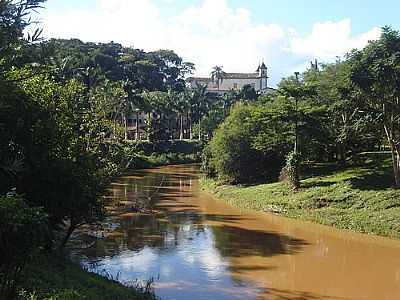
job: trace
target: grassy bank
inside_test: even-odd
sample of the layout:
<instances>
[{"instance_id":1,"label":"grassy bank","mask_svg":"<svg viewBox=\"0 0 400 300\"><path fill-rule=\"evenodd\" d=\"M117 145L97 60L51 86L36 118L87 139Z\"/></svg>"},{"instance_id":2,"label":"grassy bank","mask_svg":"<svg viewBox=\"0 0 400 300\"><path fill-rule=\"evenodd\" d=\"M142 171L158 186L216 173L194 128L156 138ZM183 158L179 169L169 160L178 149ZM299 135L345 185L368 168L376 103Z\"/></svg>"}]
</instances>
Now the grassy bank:
<instances>
[{"instance_id":1,"label":"grassy bank","mask_svg":"<svg viewBox=\"0 0 400 300\"><path fill-rule=\"evenodd\" d=\"M52 256L41 256L29 267L26 273L19 288L21 296L20 299L33 300L74 300L79 299L92 300L112 300L116 299L129 300L154 299L152 293L147 291L135 288L128 288L109 278L90 273L84 270L78 265L60 257Z\"/></svg>"},{"instance_id":2,"label":"grassy bank","mask_svg":"<svg viewBox=\"0 0 400 300\"><path fill-rule=\"evenodd\" d=\"M305 166L301 183L301 189L295 193L289 192L285 184L281 183L262 184L249 186L229 186L219 185L214 179L202 179L203 188L237 207L279 213L285 216L311 221L344 229L348 229L364 233L374 234L396 238L400 238L400 191L392 188L392 178L390 156L386 153L366 153L359 156L355 165L345 168L340 168L333 164L312 164Z\"/></svg>"}]
</instances>

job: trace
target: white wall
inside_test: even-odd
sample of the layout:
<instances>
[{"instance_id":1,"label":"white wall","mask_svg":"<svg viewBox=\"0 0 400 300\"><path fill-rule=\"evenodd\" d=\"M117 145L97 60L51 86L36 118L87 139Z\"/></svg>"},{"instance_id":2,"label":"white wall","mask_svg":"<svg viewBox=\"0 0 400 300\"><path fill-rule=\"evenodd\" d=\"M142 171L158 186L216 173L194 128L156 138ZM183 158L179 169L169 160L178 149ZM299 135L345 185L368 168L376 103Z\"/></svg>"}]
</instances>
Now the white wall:
<instances>
[{"instance_id":1,"label":"white wall","mask_svg":"<svg viewBox=\"0 0 400 300\"><path fill-rule=\"evenodd\" d=\"M223 90L229 90L234 89L235 84L237 84L237 90L239 90L244 87L242 86L249 85L254 85L255 90L258 91L260 90L260 78L256 78L258 79L223 79L222 83L220 83L220 89Z\"/></svg>"}]
</instances>

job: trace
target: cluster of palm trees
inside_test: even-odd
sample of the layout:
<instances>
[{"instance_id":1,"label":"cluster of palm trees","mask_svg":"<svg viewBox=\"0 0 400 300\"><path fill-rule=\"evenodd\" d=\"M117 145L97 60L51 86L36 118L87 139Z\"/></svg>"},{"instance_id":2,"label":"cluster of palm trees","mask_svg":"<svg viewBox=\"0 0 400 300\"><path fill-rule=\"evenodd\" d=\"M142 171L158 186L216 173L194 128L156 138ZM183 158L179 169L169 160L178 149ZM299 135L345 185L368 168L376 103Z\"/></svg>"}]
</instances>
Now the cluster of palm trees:
<instances>
[{"instance_id":1,"label":"cluster of palm trees","mask_svg":"<svg viewBox=\"0 0 400 300\"><path fill-rule=\"evenodd\" d=\"M113 136L123 136L126 140L131 138L138 139L148 138L153 133L152 130L164 130L164 136L169 139L177 139L181 140L186 139L192 140L195 138L202 140L204 131L202 121L214 112L220 113L222 119L228 115L230 109L239 98L243 96L234 91L221 95L208 92L208 86L198 83L193 87L177 91L169 88L165 91L147 91L136 94L130 94L125 92L123 86L112 82L103 89L101 95L112 100L106 101L113 126ZM216 66L212 68L211 79L219 88L226 74L223 70L223 66ZM131 129L128 125L128 120L132 120L136 121L133 127L136 132L131 132ZM139 113L146 116L142 120L146 121L139 124ZM154 126L162 127L164 128L154 128Z\"/></svg>"},{"instance_id":2,"label":"cluster of palm trees","mask_svg":"<svg viewBox=\"0 0 400 300\"><path fill-rule=\"evenodd\" d=\"M113 101L107 101L108 105L107 109L111 112L110 116L113 124L113 136L121 135L120 131L123 130L124 139L129 139L132 135L129 131L128 120L133 118L136 121L134 139L140 139L150 135L153 129L150 125L151 121L158 120L157 124L162 124L169 139L188 139L192 140L196 135L199 140L202 140L201 127L201 121L206 115L213 104L215 97L207 93L207 86L199 85L193 89L188 88L179 92L169 89L166 91L160 91L144 92L134 97L128 97L126 93L120 88L114 85L109 88L103 95ZM146 124L138 124L139 114L146 114ZM194 129L196 123L196 133ZM144 130L146 133L142 134Z\"/></svg>"}]
</instances>

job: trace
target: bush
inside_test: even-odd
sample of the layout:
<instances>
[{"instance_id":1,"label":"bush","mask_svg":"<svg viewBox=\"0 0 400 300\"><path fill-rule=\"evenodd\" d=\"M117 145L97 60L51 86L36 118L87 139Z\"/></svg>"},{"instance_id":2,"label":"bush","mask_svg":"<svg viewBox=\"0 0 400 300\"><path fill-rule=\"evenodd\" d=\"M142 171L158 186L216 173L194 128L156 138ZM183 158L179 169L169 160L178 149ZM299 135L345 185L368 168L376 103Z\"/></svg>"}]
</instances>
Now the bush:
<instances>
[{"instance_id":1,"label":"bush","mask_svg":"<svg viewBox=\"0 0 400 300\"><path fill-rule=\"evenodd\" d=\"M22 198L15 194L11 193L6 196L0 197L0 299L11 299L14 297L16 285L25 266L43 244L45 240L45 236L48 231L47 220L47 216L43 213L42 209L28 207Z\"/></svg>"},{"instance_id":2,"label":"bush","mask_svg":"<svg viewBox=\"0 0 400 300\"><path fill-rule=\"evenodd\" d=\"M280 139L275 138L279 134L281 130L285 130L284 126L271 122L274 111L273 107L263 107L259 105L238 105L232 111L230 115L216 131L209 145L203 152L203 170L210 176L216 176L222 181L228 183L248 183L262 180L267 181L275 180L278 176L284 161L286 151L285 135ZM267 118L269 114L272 118Z\"/></svg>"},{"instance_id":3,"label":"bush","mask_svg":"<svg viewBox=\"0 0 400 300\"><path fill-rule=\"evenodd\" d=\"M202 158L201 171L208 177L215 177L216 175L216 171L213 165L212 160L212 152L211 145L210 147L209 145L205 147L202 154Z\"/></svg>"}]
</instances>

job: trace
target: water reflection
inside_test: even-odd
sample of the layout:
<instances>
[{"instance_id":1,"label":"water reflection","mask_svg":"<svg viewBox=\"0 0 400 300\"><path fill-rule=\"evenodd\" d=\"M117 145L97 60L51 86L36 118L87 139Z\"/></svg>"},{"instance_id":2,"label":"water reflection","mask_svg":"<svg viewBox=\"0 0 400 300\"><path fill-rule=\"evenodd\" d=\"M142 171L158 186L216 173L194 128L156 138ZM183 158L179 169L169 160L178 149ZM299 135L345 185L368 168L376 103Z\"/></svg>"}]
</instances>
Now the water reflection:
<instances>
[{"instance_id":1,"label":"water reflection","mask_svg":"<svg viewBox=\"0 0 400 300\"><path fill-rule=\"evenodd\" d=\"M400 294L400 268L399 243L383 239L368 238L363 236L340 233L330 229L268 215L237 210L199 191L197 180L199 169L195 166L181 166L155 169L133 173L120 179L111 186L107 197L108 205L115 213L103 226L108 229L104 239L100 239L89 249L73 251L73 256L96 272L104 270L113 275L119 274L119 281L129 282L138 278L144 280L154 277L157 294L163 299L270 299L284 300L317 299L397 299ZM380 260L375 263L378 252ZM137 213L143 210L147 213Z\"/></svg>"}]
</instances>

